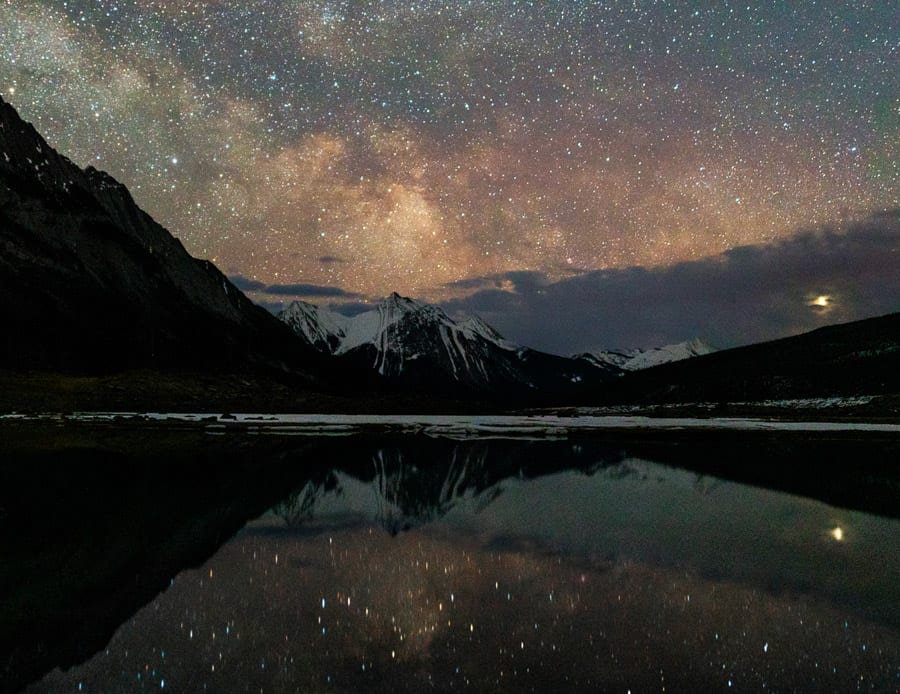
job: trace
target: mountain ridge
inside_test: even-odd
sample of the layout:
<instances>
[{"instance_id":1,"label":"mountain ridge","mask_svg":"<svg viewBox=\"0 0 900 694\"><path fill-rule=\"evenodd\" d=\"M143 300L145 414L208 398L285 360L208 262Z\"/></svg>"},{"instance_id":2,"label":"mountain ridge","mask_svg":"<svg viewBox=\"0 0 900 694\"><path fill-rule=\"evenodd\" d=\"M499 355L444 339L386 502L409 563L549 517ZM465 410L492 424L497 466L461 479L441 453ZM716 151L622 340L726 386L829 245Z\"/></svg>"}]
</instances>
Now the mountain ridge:
<instances>
[{"instance_id":1,"label":"mountain ridge","mask_svg":"<svg viewBox=\"0 0 900 694\"><path fill-rule=\"evenodd\" d=\"M647 349L641 348L620 351L616 350L599 350L575 355L575 358L583 359L593 363L607 363L622 369L627 372L650 368L663 364L712 353L719 350L699 338L690 340Z\"/></svg>"},{"instance_id":2,"label":"mountain ridge","mask_svg":"<svg viewBox=\"0 0 900 694\"><path fill-rule=\"evenodd\" d=\"M900 312L880 316L822 327L802 334L730 349L628 373L604 392L594 394L596 402L651 404L703 402L740 403L797 398L900 394Z\"/></svg>"},{"instance_id":3,"label":"mountain ridge","mask_svg":"<svg viewBox=\"0 0 900 694\"><path fill-rule=\"evenodd\" d=\"M576 392L618 376L622 372L612 365L597 365L565 357L540 352L508 341L495 329L477 315L454 320L439 307L401 296L394 292L368 311L349 317L296 300L277 316L311 345L344 361L367 367L390 384L412 388L430 387L442 393L467 392L496 397L520 395L545 396Z\"/></svg>"},{"instance_id":4,"label":"mountain ridge","mask_svg":"<svg viewBox=\"0 0 900 694\"><path fill-rule=\"evenodd\" d=\"M6 340L0 340L0 367L60 370L64 372L103 372L136 368L265 369L292 374L311 382L321 380L313 371L327 371L327 364L315 350L307 350L276 319L245 297L210 261L191 257L181 242L138 207L127 188L106 173L90 167L82 169L48 145L32 125L22 120L14 108L0 97L0 322L6 326Z\"/></svg>"}]
</instances>

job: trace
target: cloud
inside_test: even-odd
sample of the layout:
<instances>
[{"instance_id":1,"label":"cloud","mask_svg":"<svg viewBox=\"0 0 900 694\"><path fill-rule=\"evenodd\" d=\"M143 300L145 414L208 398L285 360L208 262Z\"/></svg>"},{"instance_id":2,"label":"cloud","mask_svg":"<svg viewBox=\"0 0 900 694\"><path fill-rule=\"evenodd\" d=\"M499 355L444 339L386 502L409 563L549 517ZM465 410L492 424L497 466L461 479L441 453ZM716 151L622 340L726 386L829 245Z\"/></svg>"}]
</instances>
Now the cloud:
<instances>
[{"instance_id":1,"label":"cloud","mask_svg":"<svg viewBox=\"0 0 900 694\"><path fill-rule=\"evenodd\" d=\"M244 277L243 275L238 274L227 277L238 289L244 292L258 291L263 290L266 286L264 283Z\"/></svg>"},{"instance_id":2,"label":"cloud","mask_svg":"<svg viewBox=\"0 0 900 694\"><path fill-rule=\"evenodd\" d=\"M325 303L317 302L318 306L341 314L347 316L353 316L373 309L373 305L362 301L355 301L343 302L337 303ZM284 310L290 302L289 300L279 301L275 301L262 299L255 302L259 305L275 315Z\"/></svg>"},{"instance_id":3,"label":"cloud","mask_svg":"<svg viewBox=\"0 0 900 694\"><path fill-rule=\"evenodd\" d=\"M520 270L497 273L481 277L467 278L445 283L443 287L451 289L501 289L509 291L514 290L526 291L535 290L549 283L547 275L541 272Z\"/></svg>"},{"instance_id":4,"label":"cloud","mask_svg":"<svg viewBox=\"0 0 900 694\"><path fill-rule=\"evenodd\" d=\"M512 340L552 352L565 354L604 347L651 347L700 336L723 348L800 333L823 325L900 311L900 210L892 210L849 225L805 231L778 243L738 247L709 258L658 268L632 268L588 272L556 282L549 282L538 273L509 273L481 278L483 288L470 296L444 304L446 310L480 314ZM469 288L479 286L475 279L465 281Z\"/></svg>"},{"instance_id":5,"label":"cloud","mask_svg":"<svg viewBox=\"0 0 900 694\"><path fill-rule=\"evenodd\" d=\"M308 283L268 284L248 278L240 274L229 275L230 281L241 291L275 296L292 297L319 297L351 300L365 298L360 295L337 287L319 285ZM267 302L263 299L260 303L264 306Z\"/></svg>"},{"instance_id":6,"label":"cloud","mask_svg":"<svg viewBox=\"0 0 900 694\"><path fill-rule=\"evenodd\" d=\"M343 298L360 298L359 294L347 291L337 287L300 283L294 284L278 284L266 285L258 291L271 295L288 296L322 297Z\"/></svg>"}]
</instances>

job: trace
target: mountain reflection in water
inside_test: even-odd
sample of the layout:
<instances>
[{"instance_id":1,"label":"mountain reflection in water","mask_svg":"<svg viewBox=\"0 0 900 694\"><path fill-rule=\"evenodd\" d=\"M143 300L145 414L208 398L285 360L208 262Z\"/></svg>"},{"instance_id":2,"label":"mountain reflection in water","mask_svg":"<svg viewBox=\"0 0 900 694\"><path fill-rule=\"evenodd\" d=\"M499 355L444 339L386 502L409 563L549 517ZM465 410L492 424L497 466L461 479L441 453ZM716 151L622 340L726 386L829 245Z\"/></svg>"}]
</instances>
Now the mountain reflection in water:
<instances>
[{"instance_id":1,"label":"mountain reflection in water","mask_svg":"<svg viewBox=\"0 0 900 694\"><path fill-rule=\"evenodd\" d=\"M425 689L488 691L891 691L900 683L900 523L895 519L836 508L804 497L758 488L663 465L632 454L633 447L594 442L448 441L417 439L370 443L341 451L314 448L292 464L306 466L292 493L242 529L199 568L179 572L166 590L122 625L102 652L70 671L55 670L26 691L420 691Z\"/></svg>"}]
</instances>

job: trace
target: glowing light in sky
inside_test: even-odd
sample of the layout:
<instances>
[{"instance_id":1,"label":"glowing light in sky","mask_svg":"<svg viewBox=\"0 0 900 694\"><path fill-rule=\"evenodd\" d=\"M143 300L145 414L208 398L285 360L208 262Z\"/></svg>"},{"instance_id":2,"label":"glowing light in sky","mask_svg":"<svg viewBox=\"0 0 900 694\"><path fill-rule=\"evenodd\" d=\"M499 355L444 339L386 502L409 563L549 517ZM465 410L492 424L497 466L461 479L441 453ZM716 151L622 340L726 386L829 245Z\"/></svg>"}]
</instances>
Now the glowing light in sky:
<instances>
[{"instance_id":1,"label":"glowing light in sky","mask_svg":"<svg viewBox=\"0 0 900 694\"><path fill-rule=\"evenodd\" d=\"M833 295L823 294L809 294L807 297L807 303L806 305L813 309L815 313L822 315L830 313L835 307L835 301Z\"/></svg>"}]
</instances>

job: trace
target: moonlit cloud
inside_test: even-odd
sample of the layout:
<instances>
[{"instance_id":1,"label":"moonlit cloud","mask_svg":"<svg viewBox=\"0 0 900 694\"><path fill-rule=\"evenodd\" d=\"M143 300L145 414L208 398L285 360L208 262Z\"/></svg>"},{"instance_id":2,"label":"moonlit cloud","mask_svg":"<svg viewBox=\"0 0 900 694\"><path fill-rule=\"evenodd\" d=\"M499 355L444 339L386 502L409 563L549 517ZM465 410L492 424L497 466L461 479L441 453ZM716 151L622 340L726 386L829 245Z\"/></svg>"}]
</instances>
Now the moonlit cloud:
<instances>
[{"instance_id":1,"label":"moonlit cloud","mask_svg":"<svg viewBox=\"0 0 900 694\"><path fill-rule=\"evenodd\" d=\"M820 314L830 313L834 306L834 298L830 295L818 295L807 300L807 305L813 308L813 310Z\"/></svg>"},{"instance_id":2,"label":"moonlit cloud","mask_svg":"<svg viewBox=\"0 0 900 694\"><path fill-rule=\"evenodd\" d=\"M651 347L701 337L722 348L794 334L829 324L900 311L900 210L844 226L808 231L772 244L740 247L711 258L650 269L640 267L588 272L555 283L535 273L512 273L467 280L464 284L468 297L445 303L447 310L480 314L510 339L553 352L566 354L600 348Z\"/></svg>"}]
</instances>

